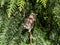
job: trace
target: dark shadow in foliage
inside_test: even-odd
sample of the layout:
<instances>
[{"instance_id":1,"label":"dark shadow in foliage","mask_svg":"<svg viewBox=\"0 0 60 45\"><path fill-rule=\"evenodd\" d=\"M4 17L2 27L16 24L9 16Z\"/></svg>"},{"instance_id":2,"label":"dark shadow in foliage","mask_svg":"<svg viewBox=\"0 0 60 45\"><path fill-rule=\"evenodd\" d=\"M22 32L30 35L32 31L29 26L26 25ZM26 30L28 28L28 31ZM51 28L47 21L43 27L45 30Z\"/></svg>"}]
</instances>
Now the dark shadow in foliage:
<instances>
[{"instance_id":1,"label":"dark shadow in foliage","mask_svg":"<svg viewBox=\"0 0 60 45\"><path fill-rule=\"evenodd\" d=\"M25 29L21 31L23 32L21 34L23 35L29 30Z\"/></svg>"},{"instance_id":2,"label":"dark shadow in foliage","mask_svg":"<svg viewBox=\"0 0 60 45\"><path fill-rule=\"evenodd\" d=\"M58 41L59 29L60 31L58 24L57 26L57 22L55 22L53 18L54 14L53 15L52 10L55 6L55 2L57 1L52 0L53 2L52 3L50 2L51 0L47 0L47 7L45 8L44 9L42 5L42 7L41 11L42 9L41 13L42 11L41 15L39 12L37 18L39 22L37 27L40 27L40 23L42 27L47 28L45 39L46 40L51 40L51 43L55 42L54 43L57 44L56 42L58 42ZM52 33L53 29L56 29L56 34L54 38L56 38L54 40L50 39L51 31ZM46 17L47 16L48 17L47 20L44 20L43 16L44 17L43 11L44 12L46 12L47 11ZM44 31L43 29L42 31ZM58 30L57 31L57 29L58 29Z\"/></svg>"},{"instance_id":3,"label":"dark shadow in foliage","mask_svg":"<svg viewBox=\"0 0 60 45\"><path fill-rule=\"evenodd\" d=\"M31 10L35 11L35 7L34 9L36 2L36 0L29 0L29 2L31 5Z\"/></svg>"},{"instance_id":4,"label":"dark shadow in foliage","mask_svg":"<svg viewBox=\"0 0 60 45\"><path fill-rule=\"evenodd\" d=\"M52 25L53 21L53 17L52 10L53 9L55 5L55 1L51 3L50 1L51 0L47 1L47 8L46 9L48 14L47 15L48 17L47 22L48 20L47 24L48 28L47 35L46 35L48 38L46 39L49 39L49 35L50 35L50 34L53 29L53 23ZM49 4L48 5L48 3L49 3Z\"/></svg>"},{"instance_id":5,"label":"dark shadow in foliage","mask_svg":"<svg viewBox=\"0 0 60 45\"><path fill-rule=\"evenodd\" d=\"M54 14L53 15L52 10L55 6L56 1L53 1L51 4L50 0L48 0L47 3L47 8L46 9L48 13L47 15L49 19L47 20L50 21L46 24L48 24L48 30L46 35L47 36L46 39L47 41L47 39L52 41L50 42L54 45L57 45L58 39L59 26L58 26L57 22L55 22L53 18ZM56 34L54 38L54 40L50 39L51 32L55 29L56 29ZM49 3L49 4L48 5L48 3ZM57 31L57 29L58 29L58 30Z\"/></svg>"},{"instance_id":6,"label":"dark shadow in foliage","mask_svg":"<svg viewBox=\"0 0 60 45\"><path fill-rule=\"evenodd\" d=\"M6 14L7 6L8 5L8 2L5 2L5 4L2 7L0 7L0 9L2 9L4 11L4 14ZM1 6L1 5L0 6Z\"/></svg>"}]
</instances>

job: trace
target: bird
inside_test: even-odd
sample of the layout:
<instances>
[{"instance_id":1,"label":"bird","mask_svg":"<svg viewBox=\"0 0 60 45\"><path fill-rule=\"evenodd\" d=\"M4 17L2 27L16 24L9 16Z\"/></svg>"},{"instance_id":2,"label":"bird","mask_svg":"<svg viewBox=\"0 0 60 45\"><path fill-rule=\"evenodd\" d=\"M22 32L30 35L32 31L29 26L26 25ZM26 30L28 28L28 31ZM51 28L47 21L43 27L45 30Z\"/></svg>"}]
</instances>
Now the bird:
<instances>
[{"instance_id":1,"label":"bird","mask_svg":"<svg viewBox=\"0 0 60 45\"><path fill-rule=\"evenodd\" d=\"M36 18L37 14L32 12L24 21L23 25L23 29L27 29L29 33L30 44L31 43L33 45L32 42L32 31L31 30L33 29L35 21L36 21Z\"/></svg>"}]
</instances>

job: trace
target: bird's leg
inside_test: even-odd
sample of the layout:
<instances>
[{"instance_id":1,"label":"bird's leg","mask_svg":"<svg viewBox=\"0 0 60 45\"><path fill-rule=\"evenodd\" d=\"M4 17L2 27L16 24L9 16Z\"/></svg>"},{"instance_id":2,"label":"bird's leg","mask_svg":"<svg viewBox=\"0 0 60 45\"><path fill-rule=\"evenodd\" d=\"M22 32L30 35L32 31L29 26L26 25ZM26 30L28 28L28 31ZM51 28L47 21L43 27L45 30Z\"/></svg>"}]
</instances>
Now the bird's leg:
<instances>
[{"instance_id":1,"label":"bird's leg","mask_svg":"<svg viewBox=\"0 0 60 45\"><path fill-rule=\"evenodd\" d=\"M29 34L30 44L32 45L32 34L30 30Z\"/></svg>"}]
</instances>

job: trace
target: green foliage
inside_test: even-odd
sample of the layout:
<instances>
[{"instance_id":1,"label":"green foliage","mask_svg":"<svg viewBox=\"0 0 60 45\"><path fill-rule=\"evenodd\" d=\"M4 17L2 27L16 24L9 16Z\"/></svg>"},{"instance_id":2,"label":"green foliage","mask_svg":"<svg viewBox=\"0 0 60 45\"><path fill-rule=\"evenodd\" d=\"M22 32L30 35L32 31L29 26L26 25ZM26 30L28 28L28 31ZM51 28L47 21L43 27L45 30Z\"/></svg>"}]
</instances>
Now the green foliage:
<instances>
[{"instance_id":1,"label":"green foliage","mask_svg":"<svg viewBox=\"0 0 60 45\"><path fill-rule=\"evenodd\" d=\"M10 18L10 17L14 11L16 7L16 3L15 5L16 1L17 0L11 0L9 3L8 7L7 12L8 17Z\"/></svg>"},{"instance_id":2,"label":"green foliage","mask_svg":"<svg viewBox=\"0 0 60 45\"><path fill-rule=\"evenodd\" d=\"M36 45L60 45L60 0L36 0L36 2L34 2L34 0L33 1L32 3L32 0L28 1L30 0L0 0L0 45L31 45L29 42L29 35L28 31L24 30L23 31L22 25L24 21L25 18L24 17L29 15L31 11L36 12L38 14L36 20L33 32L32 36L33 34L33 44ZM32 4L34 4L35 3L34 7L35 6L34 8Z\"/></svg>"},{"instance_id":3,"label":"green foliage","mask_svg":"<svg viewBox=\"0 0 60 45\"><path fill-rule=\"evenodd\" d=\"M39 3L37 2L41 2L44 7L46 8L46 6L47 0L38 0L35 2Z\"/></svg>"},{"instance_id":4,"label":"green foliage","mask_svg":"<svg viewBox=\"0 0 60 45\"><path fill-rule=\"evenodd\" d=\"M55 8L54 6L53 12L55 15L54 14L54 19L57 23L59 26L60 28L60 13L59 9L60 11L60 6L58 2L56 3L55 4Z\"/></svg>"},{"instance_id":5,"label":"green foliage","mask_svg":"<svg viewBox=\"0 0 60 45\"><path fill-rule=\"evenodd\" d=\"M19 10L22 11L24 9L25 1L23 0L18 0L17 3L18 7L19 5Z\"/></svg>"},{"instance_id":6,"label":"green foliage","mask_svg":"<svg viewBox=\"0 0 60 45\"><path fill-rule=\"evenodd\" d=\"M1 7L4 5L5 1L6 0L2 0L1 3Z\"/></svg>"}]
</instances>

